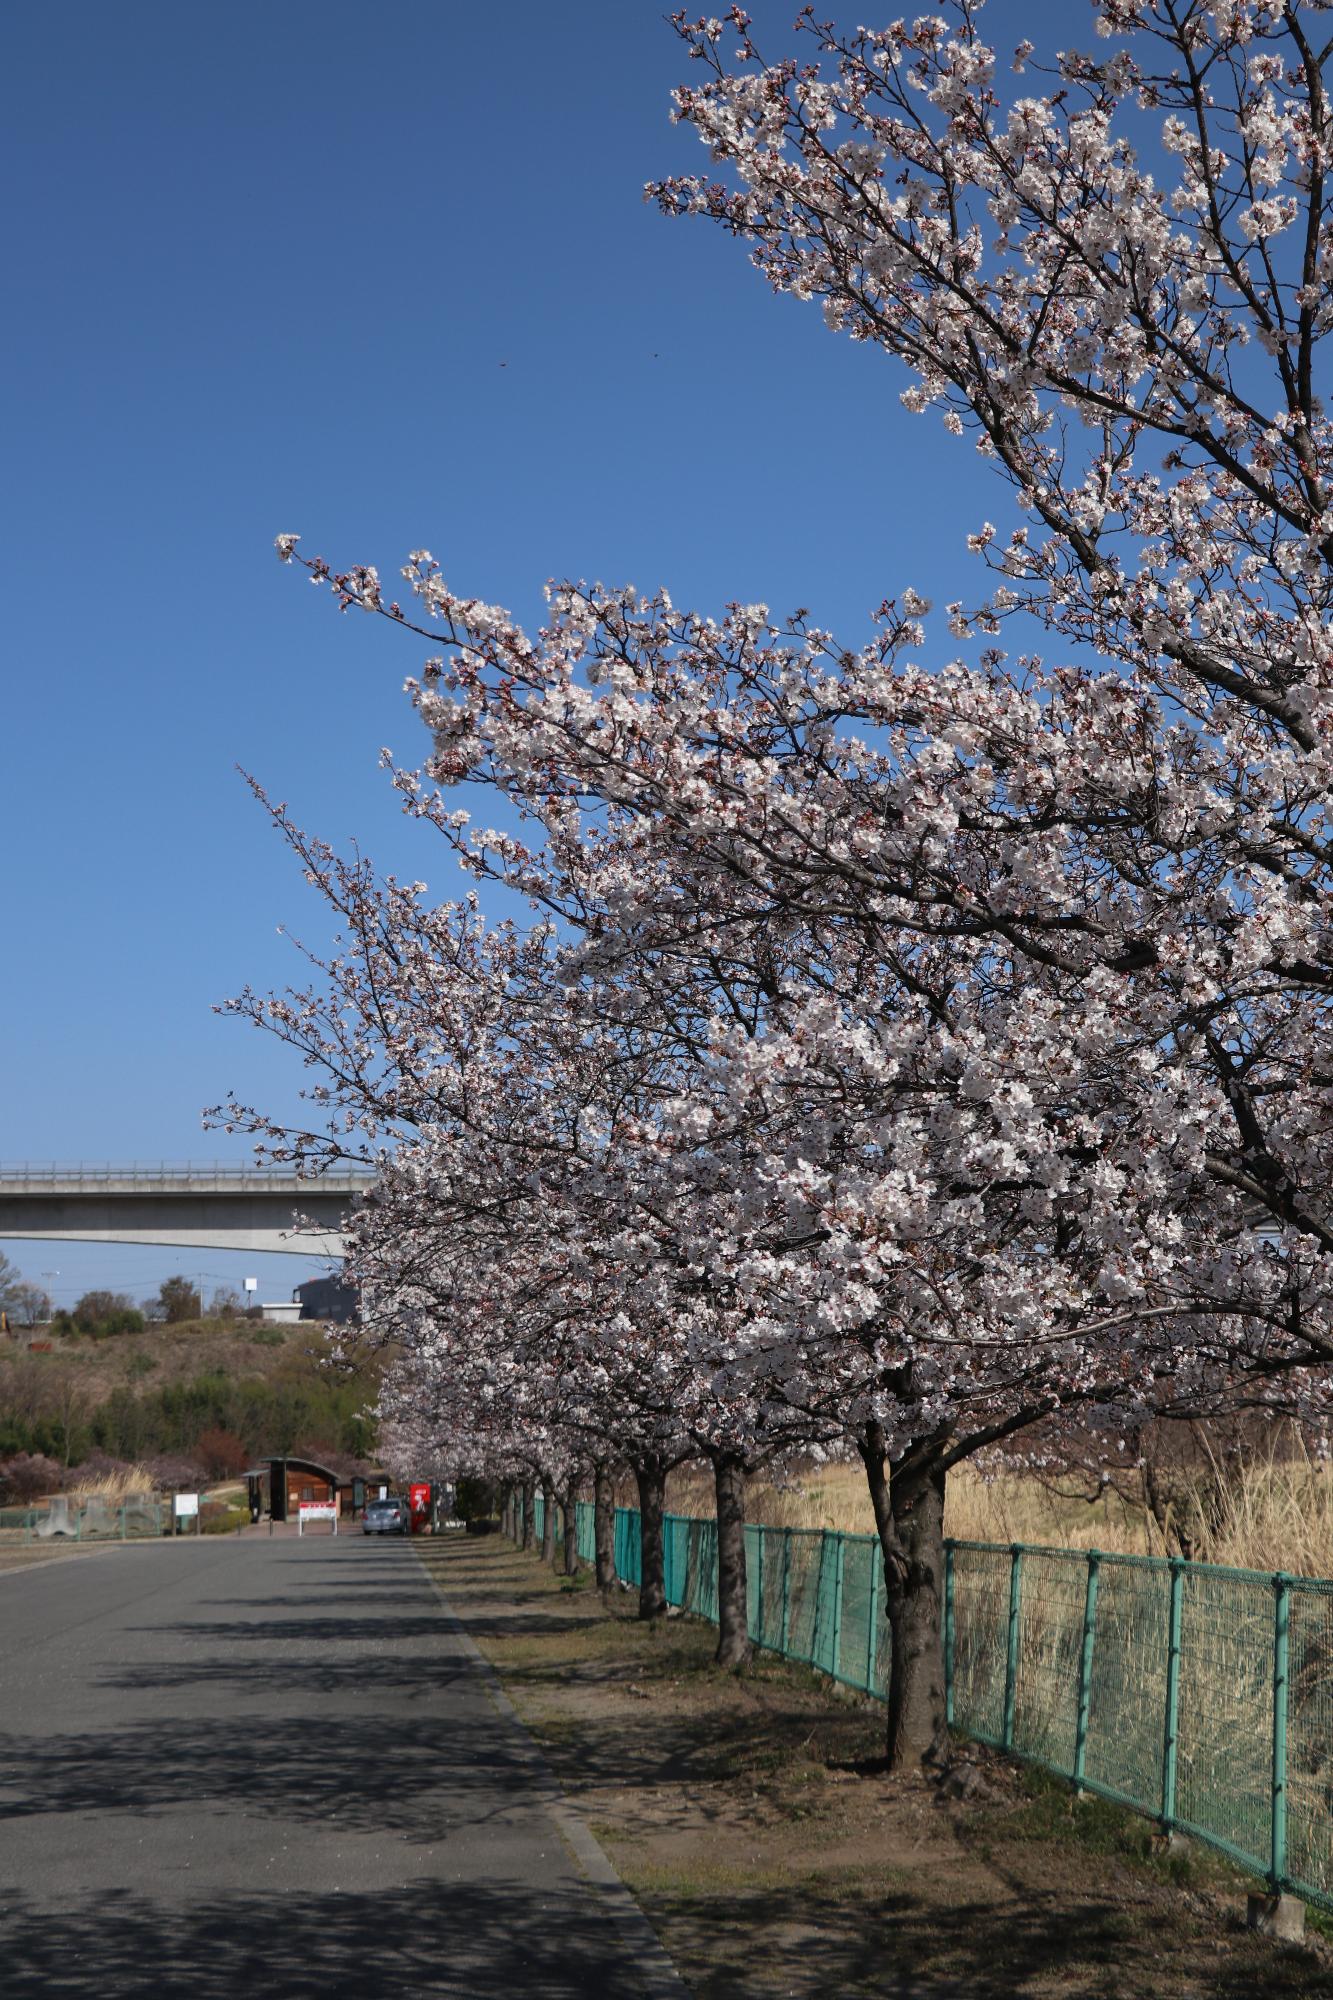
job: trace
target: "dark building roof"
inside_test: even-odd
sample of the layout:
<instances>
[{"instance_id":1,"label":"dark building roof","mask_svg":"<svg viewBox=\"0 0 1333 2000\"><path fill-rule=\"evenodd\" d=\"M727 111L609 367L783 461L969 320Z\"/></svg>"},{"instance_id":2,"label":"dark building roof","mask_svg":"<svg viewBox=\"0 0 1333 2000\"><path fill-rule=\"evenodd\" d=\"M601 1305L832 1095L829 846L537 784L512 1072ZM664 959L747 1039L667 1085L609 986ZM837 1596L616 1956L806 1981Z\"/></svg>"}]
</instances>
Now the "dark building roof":
<instances>
[{"instance_id":1,"label":"dark building roof","mask_svg":"<svg viewBox=\"0 0 1333 2000\"><path fill-rule=\"evenodd\" d=\"M293 1468L299 1471L311 1473L328 1482L336 1489L349 1483L345 1478L329 1468L314 1461L292 1455L278 1455L268 1459L267 1463L270 1468Z\"/></svg>"},{"instance_id":2,"label":"dark building roof","mask_svg":"<svg viewBox=\"0 0 1333 2000\"><path fill-rule=\"evenodd\" d=\"M325 1276L309 1280L296 1287L294 1296L300 1301L301 1319L315 1319L345 1324L357 1318L358 1300L356 1289L336 1276Z\"/></svg>"}]
</instances>

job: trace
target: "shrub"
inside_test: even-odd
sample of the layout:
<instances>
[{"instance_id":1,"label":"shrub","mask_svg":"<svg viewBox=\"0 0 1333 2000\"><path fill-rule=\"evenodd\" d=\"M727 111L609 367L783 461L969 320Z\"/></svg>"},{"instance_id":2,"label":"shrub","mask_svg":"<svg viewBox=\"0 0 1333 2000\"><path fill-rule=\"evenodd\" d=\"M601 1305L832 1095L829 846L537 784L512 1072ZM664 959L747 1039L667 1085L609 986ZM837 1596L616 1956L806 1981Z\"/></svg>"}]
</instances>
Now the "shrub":
<instances>
[{"instance_id":1,"label":"shrub","mask_svg":"<svg viewBox=\"0 0 1333 2000\"><path fill-rule=\"evenodd\" d=\"M56 1461L40 1453L22 1452L0 1464L0 1498L21 1502L33 1500L61 1489L65 1478L64 1470Z\"/></svg>"},{"instance_id":2,"label":"shrub","mask_svg":"<svg viewBox=\"0 0 1333 2000\"><path fill-rule=\"evenodd\" d=\"M201 1467L196 1460L186 1454L162 1454L151 1457L145 1462L157 1485L168 1491L181 1490L194 1490L204 1483Z\"/></svg>"},{"instance_id":3,"label":"shrub","mask_svg":"<svg viewBox=\"0 0 1333 2000\"><path fill-rule=\"evenodd\" d=\"M202 1431L197 1441L195 1451L210 1479L219 1480L235 1478L250 1465L250 1456L243 1441L231 1430L215 1426Z\"/></svg>"},{"instance_id":4,"label":"shrub","mask_svg":"<svg viewBox=\"0 0 1333 2000\"><path fill-rule=\"evenodd\" d=\"M72 1319L74 1330L102 1337L143 1330L145 1322L142 1314L125 1295L103 1290L93 1290L83 1295L75 1305L70 1315L57 1315L58 1320L65 1322Z\"/></svg>"},{"instance_id":5,"label":"shrub","mask_svg":"<svg viewBox=\"0 0 1333 2000\"><path fill-rule=\"evenodd\" d=\"M494 1482L472 1477L459 1478L456 1486L455 1515L465 1522L491 1518L498 1512L496 1487Z\"/></svg>"}]
</instances>

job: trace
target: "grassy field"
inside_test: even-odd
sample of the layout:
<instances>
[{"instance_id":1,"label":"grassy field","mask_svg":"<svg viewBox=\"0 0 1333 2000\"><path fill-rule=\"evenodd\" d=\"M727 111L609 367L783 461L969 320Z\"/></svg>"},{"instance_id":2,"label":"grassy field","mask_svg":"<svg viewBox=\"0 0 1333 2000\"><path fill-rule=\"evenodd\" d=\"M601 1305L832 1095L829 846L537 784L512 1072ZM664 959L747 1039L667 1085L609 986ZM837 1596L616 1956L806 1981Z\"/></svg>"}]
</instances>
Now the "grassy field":
<instances>
[{"instance_id":1,"label":"grassy field","mask_svg":"<svg viewBox=\"0 0 1333 2000\"><path fill-rule=\"evenodd\" d=\"M943 1994L995 2000L1333 2000L1333 1960L1318 1934L1302 1947L1275 1947L1242 1928L1246 1879L1203 1851L1168 1852L1145 1821L1096 1802L1077 1803L1068 1788L983 1753L965 1753L979 1780L975 1796L960 1801L922 1772L888 1776L881 1765L883 1710L766 1655L743 1678L721 1673L711 1663L712 1629L686 1617L640 1626L626 1597L605 1609L583 1578L568 1584L498 1539L451 1539L414 1546L492 1662L567 1792L592 1825L699 2000L741 2000Z\"/></svg>"}]
</instances>

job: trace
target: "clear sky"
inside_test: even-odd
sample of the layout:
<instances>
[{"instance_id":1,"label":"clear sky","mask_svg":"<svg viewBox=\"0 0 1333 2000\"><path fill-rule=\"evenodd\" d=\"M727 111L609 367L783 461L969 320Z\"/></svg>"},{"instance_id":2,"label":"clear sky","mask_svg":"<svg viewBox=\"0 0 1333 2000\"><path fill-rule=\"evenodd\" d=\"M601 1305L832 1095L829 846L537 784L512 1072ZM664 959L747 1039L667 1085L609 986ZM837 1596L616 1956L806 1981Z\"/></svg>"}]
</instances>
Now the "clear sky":
<instances>
[{"instance_id":1,"label":"clear sky","mask_svg":"<svg viewBox=\"0 0 1333 2000\"><path fill-rule=\"evenodd\" d=\"M5 477L4 867L0 1160L236 1157L245 1142L201 1131L200 1108L229 1093L283 1109L300 1081L283 1049L210 1009L246 981L271 987L300 970L277 925L320 937L320 913L234 769L246 765L312 829L454 893L447 857L400 815L376 760L382 744L414 762L422 750L400 686L426 649L373 620L344 618L272 555L277 531L300 532L304 551L393 572L408 548L430 546L451 583L537 621L544 579L565 573L670 588L678 603L802 603L857 643L878 600L908 581L938 598L969 590L965 533L1003 501L965 448L899 408L896 365L825 331L817 308L773 298L737 246L702 224L666 221L641 199L646 179L705 162L695 139L669 124L669 90L690 68L659 7L636 0L521 0L503 11L446 0L197 7L80 0L8 13L2 148L8 155ZM95 1282L144 1294L180 1265L232 1283L254 1268L264 1297L284 1297L309 1262L78 1245L0 1245L64 1303ZM1005 45L1048 10L1004 2L989 25ZM780 37L796 8L759 3L755 18Z\"/></svg>"}]
</instances>

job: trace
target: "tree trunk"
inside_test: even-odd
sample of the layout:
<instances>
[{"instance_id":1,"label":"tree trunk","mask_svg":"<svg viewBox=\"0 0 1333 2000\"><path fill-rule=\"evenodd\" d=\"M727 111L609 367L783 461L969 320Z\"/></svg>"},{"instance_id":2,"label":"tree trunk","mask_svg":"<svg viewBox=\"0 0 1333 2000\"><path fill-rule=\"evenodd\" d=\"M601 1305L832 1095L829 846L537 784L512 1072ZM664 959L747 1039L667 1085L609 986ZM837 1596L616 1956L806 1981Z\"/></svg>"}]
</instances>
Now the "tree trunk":
<instances>
[{"instance_id":1,"label":"tree trunk","mask_svg":"<svg viewBox=\"0 0 1333 2000\"><path fill-rule=\"evenodd\" d=\"M604 1596L610 1593L616 1582L615 1559L615 1516L613 1487L609 1466L604 1462L598 1462L594 1469L595 1557L596 1585Z\"/></svg>"},{"instance_id":2,"label":"tree trunk","mask_svg":"<svg viewBox=\"0 0 1333 2000\"><path fill-rule=\"evenodd\" d=\"M891 1646L886 1747L889 1769L903 1769L944 1754L947 1747L942 1624L944 1567L943 1520L946 1475L936 1440L912 1448L895 1463L886 1458L882 1428L868 1424L860 1449L866 1470L883 1557Z\"/></svg>"},{"instance_id":3,"label":"tree trunk","mask_svg":"<svg viewBox=\"0 0 1333 2000\"><path fill-rule=\"evenodd\" d=\"M641 1578L638 1615L643 1621L664 1617L668 1608L664 1578L663 1524L666 1468L662 1458L653 1456L635 1465L639 1502L641 1551Z\"/></svg>"},{"instance_id":4,"label":"tree trunk","mask_svg":"<svg viewBox=\"0 0 1333 2000\"><path fill-rule=\"evenodd\" d=\"M531 1551L535 1541L535 1486L530 1482L525 1482L522 1489L523 1512L522 1517L522 1536L521 1547L526 1552Z\"/></svg>"},{"instance_id":5,"label":"tree trunk","mask_svg":"<svg viewBox=\"0 0 1333 2000\"><path fill-rule=\"evenodd\" d=\"M542 1481L543 1511L542 1562L553 1569L555 1562L556 1501L553 1484L548 1478Z\"/></svg>"},{"instance_id":6,"label":"tree trunk","mask_svg":"<svg viewBox=\"0 0 1333 2000\"><path fill-rule=\"evenodd\" d=\"M749 1663L752 1651L748 1628L748 1604L745 1532L745 1503L746 1475L741 1457L721 1451L712 1455L715 1489L719 1639L714 1658L719 1665L740 1670Z\"/></svg>"},{"instance_id":7,"label":"tree trunk","mask_svg":"<svg viewBox=\"0 0 1333 2000\"><path fill-rule=\"evenodd\" d=\"M563 1573L568 1577L576 1575L579 1569L579 1558L577 1544L577 1506L575 1489L571 1487L561 1502L563 1529Z\"/></svg>"}]
</instances>

